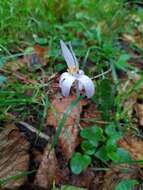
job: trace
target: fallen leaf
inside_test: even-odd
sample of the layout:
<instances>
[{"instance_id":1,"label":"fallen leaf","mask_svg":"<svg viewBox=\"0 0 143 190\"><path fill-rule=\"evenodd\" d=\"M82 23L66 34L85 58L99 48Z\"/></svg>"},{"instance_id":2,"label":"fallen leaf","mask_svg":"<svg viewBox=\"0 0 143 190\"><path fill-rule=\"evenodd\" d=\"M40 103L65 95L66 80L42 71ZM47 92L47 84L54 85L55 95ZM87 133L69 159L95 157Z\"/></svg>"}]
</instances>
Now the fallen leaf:
<instances>
[{"instance_id":1,"label":"fallen leaf","mask_svg":"<svg viewBox=\"0 0 143 190\"><path fill-rule=\"evenodd\" d=\"M34 181L34 184L39 186L43 188L50 188L54 181L57 185L58 184L61 178L61 173L59 168L57 159L55 153L54 149L48 144L45 149L44 152L43 157L38 170Z\"/></svg>"},{"instance_id":2,"label":"fallen leaf","mask_svg":"<svg viewBox=\"0 0 143 190\"><path fill-rule=\"evenodd\" d=\"M13 124L7 125L4 129L0 134L0 180L4 181L5 179L6 183L2 183L1 188L2 189L17 189L21 186L23 185L27 178L26 175L24 175L18 179L14 179L6 180L6 179L10 178L12 176L16 176L23 173L27 171L29 167L29 156L28 152L30 145L23 134L19 132L19 131L15 125Z\"/></svg>"},{"instance_id":3,"label":"fallen leaf","mask_svg":"<svg viewBox=\"0 0 143 190\"><path fill-rule=\"evenodd\" d=\"M71 181L72 185L80 187L84 187L85 188L90 189L91 186L95 177L95 175L93 171L91 170L93 169L88 168L86 171L77 176L78 175L73 175L71 179Z\"/></svg>"},{"instance_id":4,"label":"fallen leaf","mask_svg":"<svg viewBox=\"0 0 143 190\"><path fill-rule=\"evenodd\" d=\"M44 67L47 63L47 57L49 50L49 48L47 47L43 47L38 44L36 44L32 50L31 50L29 55L25 55L24 59L25 61L28 65L28 67L32 69L33 71L33 69L37 69L41 67L43 65ZM25 51L27 51L26 49Z\"/></svg>"},{"instance_id":5,"label":"fallen leaf","mask_svg":"<svg viewBox=\"0 0 143 190\"><path fill-rule=\"evenodd\" d=\"M139 119L139 123L142 127L143 125L143 104L136 103L135 106L135 110L137 115Z\"/></svg>"},{"instance_id":6,"label":"fallen leaf","mask_svg":"<svg viewBox=\"0 0 143 190\"><path fill-rule=\"evenodd\" d=\"M96 119L99 123L100 124L104 124L104 120L103 122L101 117L102 113L102 112L98 110L97 111L97 107L96 104L90 104L92 103L88 104L84 107L83 108L83 114L81 118L81 122L80 123L82 127L92 126L93 124L93 120Z\"/></svg>"},{"instance_id":7,"label":"fallen leaf","mask_svg":"<svg viewBox=\"0 0 143 190\"><path fill-rule=\"evenodd\" d=\"M131 118L132 118L132 116L135 104L136 104L137 98L137 94L136 93L132 93L132 94L128 99L128 100L124 102L124 107L123 105L124 109L124 112L127 113L128 117Z\"/></svg>"},{"instance_id":8,"label":"fallen leaf","mask_svg":"<svg viewBox=\"0 0 143 190\"><path fill-rule=\"evenodd\" d=\"M67 159L68 161L72 156L73 154L75 149L79 142L79 140L78 136L79 132L77 124L76 125L80 112L81 114L82 108L82 106L86 103L83 101L81 101L78 109L78 106L74 108L70 114L65 122L65 124L59 137L59 142L62 148L63 153ZM51 109L49 110L48 115L47 121L47 125L51 125L54 126L55 131L57 131L59 122L63 117L63 115L66 111L69 106L70 106L72 102L76 100L76 98L75 96L71 96L66 98L60 97L58 99L58 97L52 101L52 108L56 111L54 111Z\"/></svg>"},{"instance_id":9,"label":"fallen leaf","mask_svg":"<svg viewBox=\"0 0 143 190\"><path fill-rule=\"evenodd\" d=\"M4 69L8 70L9 71L13 71L14 72L20 70L27 65L25 64L23 58L19 58L19 59L13 61L9 61L4 65Z\"/></svg>"},{"instance_id":10,"label":"fallen leaf","mask_svg":"<svg viewBox=\"0 0 143 190\"><path fill-rule=\"evenodd\" d=\"M140 171L139 167L135 165L121 164L123 165L117 166L111 166L111 170L107 171L102 182L102 184L103 184L101 189L104 190L115 190L115 188L120 181L128 179L138 179L143 177L141 172Z\"/></svg>"},{"instance_id":11,"label":"fallen leaf","mask_svg":"<svg viewBox=\"0 0 143 190\"><path fill-rule=\"evenodd\" d=\"M37 168L40 164L43 158L43 156L41 152L35 148L32 149L32 154L34 158L34 163L36 167Z\"/></svg>"},{"instance_id":12,"label":"fallen leaf","mask_svg":"<svg viewBox=\"0 0 143 190\"><path fill-rule=\"evenodd\" d=\"M36 84L37 82L38 81L34 80L27 78L28 77L19 72L15 72L14 74L18 80L19 80L25 84Z\"/></svg>"},{"instance_id":13,"label":"fallen leaf","mask_svg":"<svg viewBox=\"0 0 143 190\"><path fill-rule=\"evenodd\" d=\"M132 36L129 34L123 34L123 40L126 42L131 43L135 43L135 41L134 36Z\"/></svg>"},{"instance_id":14,"label":"fallen leaf","mask_svg":"<svg viewBox=\"0 0 143 190\"><path fill-rule=\"evenodd\" d=\"M127 150L131 153L132 158L136 160L143 160L143 141L136 137L132 134L128 132L128 133L123 139L119 140L118 145L119 143L119 146Z\"/></svg>"},{"instance_id":15,"label":"fallen leaf","mask_svg":"<svg viewBox=\"0 0 143 190\"><path fill-rule=\"evenodd\" d=\"M38 44L37 43L34 47L34 49L37 55L39 55L39 56L44 58L47 54L49 50L49 49L50 48L41 46Z\"/></svg>"}]
</instances>

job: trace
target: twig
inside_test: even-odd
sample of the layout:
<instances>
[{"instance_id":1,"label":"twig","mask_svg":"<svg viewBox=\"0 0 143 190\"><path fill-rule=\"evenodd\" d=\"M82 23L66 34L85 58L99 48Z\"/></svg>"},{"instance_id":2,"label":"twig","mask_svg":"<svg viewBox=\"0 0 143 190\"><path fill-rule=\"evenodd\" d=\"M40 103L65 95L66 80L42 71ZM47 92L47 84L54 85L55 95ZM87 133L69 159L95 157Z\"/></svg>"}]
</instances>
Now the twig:
<instances>
[{"instance_id":1,"label":"twig","mask_svg":"<svg viewBox=\"0 0 143 190\"><path fill-rule=\"evenodd\" d=\"M0 72L7 73L7 74L11 74L11 72L4 69L0 68Z\"/></svg>"},{"instance_id":2,"label":"twig","mask_svg":"<svg viewBox=\"0 0 143 190\"><path fill-rule=\"evenodd\" d=\"M100 124L110 124L112 122L104 121L98 121L93 118L89 119L90 118L81 118L82 121L88 121Z\"/></svg>"},{"instance_id":3,"label":"twig","mask_svg":"<svg viewBox=\"0 0 143 190\"><path fill-rule=\"evenodd\" d=\"M25 127L29 130L34 133L38 136L39 136L47 141L51 140L50 139L50 137L44 133L38 130L32 126L25 122L21 121L18 123L22 125Z\"/></svg>"},{"instance_id":4,"label":"twig","mask_svg":"<svg viewBox=\"0 0 143 190\"><path fill-rule=\"evenodd\" d=\"M110 72L111 72L111 67L110 69L98 75L95 75L97 76L90 78L93 80L102 76Z\"/></svg>"},{"instance_id":5,"label":"twig","mask_svg":"<svg viewBox=\"0 0 143 190\"><path fill-rule=\"evenodd\" d=\"M55 73L49 77L48 82L52 80L56 77L58 73L57 72Z\"/></svg>"}]
</instances>

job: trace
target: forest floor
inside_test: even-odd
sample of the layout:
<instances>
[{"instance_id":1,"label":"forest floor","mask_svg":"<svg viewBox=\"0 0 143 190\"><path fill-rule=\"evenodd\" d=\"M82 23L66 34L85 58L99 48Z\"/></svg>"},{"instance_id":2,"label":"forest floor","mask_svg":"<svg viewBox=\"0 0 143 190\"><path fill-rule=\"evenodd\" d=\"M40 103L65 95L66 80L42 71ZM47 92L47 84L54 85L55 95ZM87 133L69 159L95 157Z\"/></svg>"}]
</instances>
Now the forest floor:
<instances>
[{"instance_id":1,"label":"forest floor","mask_svg":"<svg viewBox=\"0 0 143 190\"><path fill-rule=\"evenodd\" d=\"M56 1L43 1L33 0L29 1L5 0L0 3L0 50L1 54L0 59L0 189L19 190L25 189L29 190L33 189L72 190L84 189L95 190L143 190L143 3L139 1L132 2L123 0L99 0L95 3L94 1L78 1L74 0L66 1L62 0L60 4ZM80 67L92 80L95 86L95 95L90 99L84 96L84 90L77 98L75 87L73 86L69 97L64 97L61 92L59 81L61 74L67 70L66 63L61 53L60 40L62 39L66 42L70 42L78 59Z\"/></svg>"}]
</instances>

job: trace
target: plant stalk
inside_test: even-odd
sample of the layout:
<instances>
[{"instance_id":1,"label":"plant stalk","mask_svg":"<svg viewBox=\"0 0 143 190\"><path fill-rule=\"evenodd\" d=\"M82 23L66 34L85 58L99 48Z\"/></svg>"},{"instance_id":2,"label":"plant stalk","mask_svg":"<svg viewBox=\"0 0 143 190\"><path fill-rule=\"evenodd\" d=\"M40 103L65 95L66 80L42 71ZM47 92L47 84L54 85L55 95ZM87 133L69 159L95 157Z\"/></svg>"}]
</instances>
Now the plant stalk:
<instances>
[{"instance_id":1,"label":"plant stalk","mask_svg":"<svg viewBox=\"0 0 143 190\"><path fill-rule=\"evenodd\" d=\"M77 106L78 110L77 123L76 123L79 128L80 126L80 101ZM79 85L78 87L78 81L76 81L76 95L78 99L80 95Z\"/></svg>"}]
</instances>

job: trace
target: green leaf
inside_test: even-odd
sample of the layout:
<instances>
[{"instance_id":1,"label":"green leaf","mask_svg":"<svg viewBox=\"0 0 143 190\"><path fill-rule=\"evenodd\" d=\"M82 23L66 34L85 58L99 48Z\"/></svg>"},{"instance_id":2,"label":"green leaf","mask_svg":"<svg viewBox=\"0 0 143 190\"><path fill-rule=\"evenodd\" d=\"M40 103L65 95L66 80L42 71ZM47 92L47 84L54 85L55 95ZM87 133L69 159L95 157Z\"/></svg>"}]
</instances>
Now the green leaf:
<instances>
[{"instance_id":1,"label":"green leaf","mask_svg":"<svg viewBox=\"0 0 143 190\"><path fill-rule=\"evenodd\" d=\"M108 160L109 162L109 159L107 155L107 152L105 146L103 146L100 148L99 149L95 154L96 157L102 161L102 162L107 163Z\"/></svg>"},{"instance_id":2,"label":"green leaf","mask_svg":"<svg viewBox=\"0 0 143 190\"><path fill-rule=\"evenodd\" d=\"M72 172L75 174L79 174L86 169L91 162L91 160L90 156L86 155L81 155L83 154L76 152L78 153L75 153L71 160L70 164Z\"/></svg>"},{"instance_id":3,"label":"green leaf","mask_svg":"<svg viewBox=\"0 0 143 190\"><path fill-rule=\"evenodd\" d=\"M108 155L111 160L117 163L127 163L132 161L131 155L130 155L128 151L122 148L118 148L116 152L108 152Z\"/></svg>"},{"instance_id":4,"label":"green leaf","mask_svg":"<svg viewBox=\"0 0 143 190\"><path fill-rule=\"evenodd\" d=\"M67 67L66 64L56 64L55 66L55 70L58 72L62 71Z\"/></svg>"},{"instance_id":5,"label":"green leaf","mask_svg":"<svg viewBox=\"0 0 143 190\"><path fill-rule=\"evenodd\" d=\"M128 67L129 66L127 62L130 58L131 56L128 54L122 54L119 58L117 62L116 61L115 66L119 69L126 71Z\"/></svg>"},{"instance_id":6,"label":"green leaf","mask_svg":"<svg viewBox=\"0 0 143 190\"><path fill-rule=\"evenodd\" d=\"M15 181L20 179L21 178L34 173L37 171L33 170L31 171L23 172L16 174L18 175L9 176L3 179L0 179L0 185L4 185L12 180L14 180Z\"/></svg>"},{"instance_id":7,"label":"green leaf","mask_svg":"<svg viewBox=\"0 0 143 190\"><path fill-rule=\"evenodd\" d=\"M83 138L88 139L90 142L91 143L95 146L97 146L97 142L99 141L103 141L104 137L103 135L103 131L100 127L94 126L90 127L89 127L82 130L80 134Z\"/></svg>"},{"instance_id":8,"label":"green leaf","mask_svg":"<svg viewBox=\"0 0 143 190\"><path fill-rule=\"evenodd\" d=\"M0 68L2 68L6 62L6 59L2 57L1 59L0 57Z\"/></svg>"},{"instance_id":9,"label":"green leaf","mask_svg":"<svg viewBox=\"0 0 143 190\"><path fill-rule=\"evenodd\" d=\"M24 50L24 54L30 54L34 53L34 48L32 47L28 47Z\"/></svg>"},{"instance_id":10,"label":"green leaf","mask_svg":"<svg viewBox=\"0 0 143 190\"><path fill-rule=\"evenodd\" d=\"M8 78L2 75L0 77L0 85L2 85L7 79Z\"/></svg>"},{"instance_id":11,"label":"green leaf","mask_svg":"<svg viewBox=\"0 0 143 190\"><path fill-rule=\"evenodd\" d=\"M93 98L93 102L94 100L97 105L99 110L101 110L103 115L103 119L108 120L110 120L111 116L110 118L110 113L111 113L114 101L114 93L112 87L112 81L107 79L103 79L103 80L98 81L96 87L96 93L94 97Z\"/></svg>"},{"instance_id":12,"label":"green leaf","mask_svg":"<svg viewBox=\"0 0 143 190\"><path fill-rule=\"evenodd\" d=\"M86 190L86 189L72 186L66 185L63 186L62 185L60 190Z\"/></svg>"},{"instance_id":13,"label":"green leaf","mask_svg":"<svg viewBox=\"0 0 143 190\"><path fill-rule=\"evenodd\" d=\"M110 152L115 152L117 149L117 143L115 139L114 138L110 138L110 140L109 138L106 144L106 149L107 153Z\"/></svg>"},{"instance_id":14,"label":"green leaf","mask_svg":"<svg viewBox=\"0 0 143 190\"><path fill-rule=\"evenodd\" d=\"M116 132L117 134L116 127L112 122L111 124L107 125L105 129L105 133L109 136L111 136L115 134Z\"/></svg>"},{"instance_id":15,"label":"green leaf","mask_svg":"<svg viewBox=\"0 0 143 190\"><path fill-rule=\"evenodd\" d=\"M132 161L132 158L129 152L126 150L122 148L118 148L117 152L120 157L119 163L120 162L127 162L127 163Z\"/></svg>"},{"instance_id":16,"label":"green leaf","mask_svg":"<svg viewBox=\"0 0 143 190\"><path fill-rule=\"evenodd\" d=\"M119 140L120 138L121 140L122 135L121 137L120 133L118 134L117 132L115 133L111 136L110 137L107 141L106 144L106 148L107 152L115 152L117 149L117 143Z\"/></svg>"},{"instance_id":17,"label":"green leaf","mask_svg":"<svg viewBox=\"0 0 143 190\"><path fill-rule=\"evenodd\" d=\"M135 185L139 184L137 180L127 179L126 180L122 180L116 187L115 190L133 190L135 186Z\"/></svg>"},{"instance_id":18,"label":"green leaf","mask_svg":"<svg viewBox=\"0 0 143 190\"><path fill-rule=\"evenodd\" d=\"M102 39L101 30L101 28L99 24L96 28L96 36L99 43L101 43Z\"/></svg>"},{"instance_id":19,"label":"green leaf","mask_svg":"<svg viewBox=\"0 0 143 190\"><path fill-rule=\"evenodd\" d=\"M35 40L35 42L41 45L46 45L48 42L46 38L36 37Z\"/></svg>"},{"instance_id":20,"label":"green leaf","mask_svg":"<svg viewBox=\"0 0 143 190\"><path fill-rule=\"evenodd\" d=\"M84 140L81 145L82 150L86 153L84 154L93 155L94 154L96 149L95 146L96 145L91 144L90 141L86 140ZM97 143L96 147L98 145Z\"/></svg>"}]
</instances>

